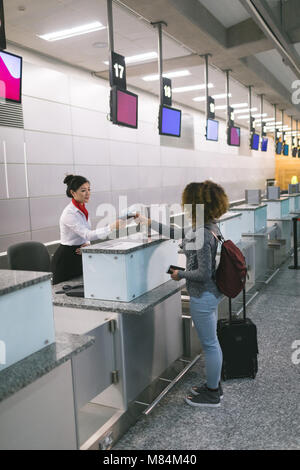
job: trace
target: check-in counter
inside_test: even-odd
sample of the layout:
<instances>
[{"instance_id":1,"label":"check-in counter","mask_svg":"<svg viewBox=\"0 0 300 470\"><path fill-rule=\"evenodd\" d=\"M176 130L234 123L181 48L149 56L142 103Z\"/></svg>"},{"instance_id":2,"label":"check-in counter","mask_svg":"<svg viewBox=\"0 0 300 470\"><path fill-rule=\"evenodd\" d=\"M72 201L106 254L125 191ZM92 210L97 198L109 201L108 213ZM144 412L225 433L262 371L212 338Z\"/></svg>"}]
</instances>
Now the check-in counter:
<instances>
[{"instance_id":1,"label":"check-in counter","mask_svg":"<svg viewBox=\"0 0 300 470\"><path fill-rule=\"evenodd\" d=\"M244 242L244 250L247 255L249 262L249 268L250 281L254 282L261 277L264 276L268 268L267 257L267 248L268 250L267 242L268 236L267 231L267 204L261 204L255 205L247 204L243 204L233 207L231 210L242 214L241 241L242 245Z\"/></svg>"},{"instance_id":2,"label":"check-in counter","mask_svg":"<svg viewBox=\"0 0 300 470\"><path fill-rule=\"evenodd\" d=\"M71 361L73 357L93 344L93 338L63 334L55 335L50 274L20 271L0 270L0 444L0 450L64 450L79 448L77 436L76 418L74 404L74 392Z\"/></svg>"},{"instance_id":3,"label":"check-in counter","mask_svg":"<svg viewBox=\"0 0 300 470\"><path fill-rule=\"evenodd\" d=\"M173 252L177 256L178 245L171 240L160 238L141 241L111 240L84 250L84 254L91 263L90 267L84 266L83 276L84 292L99 296L113 297L113 300L85 297L72 297L55 292L61 292L63 284L53 287L55 327L57 333L64 332L95 337L94 345L72 361L75 386L76 408L80 445L82 449L91 449L105 428L123 420L129 407L145 389L182 355L182 346L181 291L185 284L184 280L177 282L161 276L173 262ZM125 301L122 292L131 293L132 276L138 284L143 286L148 275L154 276L157 268L160 285L138 295L130 301ZM102 270L110 283L103 284L112 286L108 294L100 288L103 277L99 280L98 275ZM105 264L107 256L112 256L110 273L103 269L102 260ZM72 286L82 283L81 278L67 283ZM121 269L128 261L134 263L130 269ZM91 279L92 268L95 273L95 280ZM156 266L160 258L160 267Z\"/></svg>"},{"instance_id":4,"label":"check-in counter","mask_svg":"<svg viewBox=\"0 0 300 470\"><path fill-rule=\"evenodd\" d=\"M176 265L178 258L178 241L170 240L157 235L146 238L142 232L130 237L111 240L90 246L82 249L83 257L84 294L85 298L128 302L170 280L167 270L171 264Z\"/></svg>"},{"instance_id":5,"label":"check-in counter","mask_svg":"<svg viewBox=\"0 0 300 470\"><path fill-rule=\"evenodd\" d=\"M288 195L289 201L289 214L293 217L299 216L300 214L300 193L294 193ZM298 222L297 227L297 235L299 241L300 239L300 225ZM282 196L285 197L287 196Z\"/></svg>"},{"instance_id":6,"label":"check-in counter","mask_svg":"<svg viewBox=\"0 0 300 470\"><path fill-rule=\"evenodd\" d=\"M292 219L293 215L290 212L290 198L284 196L279 199L273 200L264 200L268 207L268 227L275 223L277 224L278 228L278 233L277 238L285 241L284 248L284 256L288 255L291 249L292 245Z\"/></svg>"},{"instance_id":7,"label":"check-in counter","mask_svg":"<svg viewBox=\"0 0 300 470\"><path fill-rule=\"evenodd\" d=\"M267 205L265 204L253 205L247 204L244 204L231 208L232 211L236 211L242 213L242 222L241 233L246 234L251 233L251 234L260 232L267 227Z\"/></svg>"},{"instance_id":8,"label":"check-in counter","mask_svg":"<svg viewBox=\"0 0 300 470\"><path fill-rule=\"evenodd\" d=\"M289 196L283 196L279 199L284 199L287 197L288 197L289 201L289 213L299 213L300 211L300 193L294 193L292 194L287 195Z\"/></svg>"},{"instance_id":9,"label":"check-in counter","mask_svg":"<svg viewBox=\"0 0 300 470\"><path fill-rule=\"evenodd\" d=\"M242 228L242 212L229 211L224 214L217 220L217 224L225 240L232 240L236 244L241 240Z\"/></svg>"},{"instance_id":10,"label":"check-in counter","mask_svg":"<svg viewBox=\"0 0 300 470\"><path fill-rule=\"evenodd\" d=\"M51 282L51 273L40 273L24 271L0 270L0 345L2 353L5 357L2 361L0 355L0 371L8 367L43 348L44 347L53 343L55 339L54 329Z\"/></svg>"}]
</instances>

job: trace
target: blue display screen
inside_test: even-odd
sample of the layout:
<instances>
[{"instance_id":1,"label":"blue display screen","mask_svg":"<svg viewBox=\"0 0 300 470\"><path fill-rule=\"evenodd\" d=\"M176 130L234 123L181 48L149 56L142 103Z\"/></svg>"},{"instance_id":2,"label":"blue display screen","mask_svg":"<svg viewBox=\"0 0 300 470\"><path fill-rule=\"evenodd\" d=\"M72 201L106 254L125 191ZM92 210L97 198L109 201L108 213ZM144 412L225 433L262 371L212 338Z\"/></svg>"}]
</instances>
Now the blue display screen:
<instances>
[{"instance_id":1,"label":"blue display screen","mask_svg":"<svg viewBox=\"0 0 300 470\"><path fill-rule=\"evenodd\" d=\"M159 134L180 137L181 129L181 111L177 109L164 106L162 106L161 110L160 119Z\"/></svg>"},{"instance_id":2,"label":"blue display screen","mask_svg":"<svg viewBox=\"0 0 300 470\"><path fill-rule=\"evenodd\" d=\"M254 150L258 150L259 148L259 136L258 134L254 134L252 135L251 144L251 148Z\"/></svg>"},{"instance_id":3,"label":"blue display screen","mask_svg":"<svg viewBox=\"0 0 300 470\"><path fill-rule=\"evenodd\" d=\"M268 138L264 138L263 136L261 144L261 150L263 151L267 151L268 143Z\"/></svg>"},{"instance_id":4,"label":"blue display screen","mask_svg":"<svg viewBox=\"0 0 300 470\"><path fill-rule=\"evenodd\" d=\"M289 145L285 144L283 150L283 155L288 156L289 154Z\"/></svg>"},{"instance_id":5,"label":"blue display screen","mask_svg":"<svg viewBox=\"0 0 300 470\"><path fill-rule=\"evenodd\" d=\"M277 142L276 147L276 154L279 154L279 156L282 152L282 142Z\"/></svg>"},{"instance_id":6,"label":"blue display screen","mask_svg":"<svg viewBox=\"0 0 300 470\"><path fill-rule=\"evenodd\" d=\"M207 140L218 141L218 134L219 122L215 120L209 119L207 121L207 127L206 138Z\"/></svg>"}]
</instances>

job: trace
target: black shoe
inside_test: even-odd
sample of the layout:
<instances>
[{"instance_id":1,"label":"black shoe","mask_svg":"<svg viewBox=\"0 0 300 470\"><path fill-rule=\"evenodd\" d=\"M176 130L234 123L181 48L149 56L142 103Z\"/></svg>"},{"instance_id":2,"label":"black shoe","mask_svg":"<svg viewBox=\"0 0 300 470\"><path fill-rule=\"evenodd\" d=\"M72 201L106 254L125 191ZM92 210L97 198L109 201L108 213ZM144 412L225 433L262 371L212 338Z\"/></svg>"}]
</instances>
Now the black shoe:
<instances>
[{"instance_id":1,"label":"black shoe","mask_svg":"<svg viewBox=\"0 0 300 470\"><path fill-rule=\"evenodd\" d=\"M205 384L200 387L195 386L191 387L190 392L195 396L196 396L204 390L207 390L207 385ZM219 388L218 388L220 396L220 399L223 399L223 390L221 384L221 382L219 382Z\"/></svg>"},{"instance_id":2,"label":"black shoe","mask_svg":"<svg viewBox=\"0 0 300 470\"><path fill-rule=\"evenodd\" d=\"M216 391L209 391L206 387L206 389L200 391L200 393L196 396L192 395L186 396L185 400L190 406L199 407L209 407L213 408L220 407L220 395L218 390Z\"/></svg>"}]
</instances>

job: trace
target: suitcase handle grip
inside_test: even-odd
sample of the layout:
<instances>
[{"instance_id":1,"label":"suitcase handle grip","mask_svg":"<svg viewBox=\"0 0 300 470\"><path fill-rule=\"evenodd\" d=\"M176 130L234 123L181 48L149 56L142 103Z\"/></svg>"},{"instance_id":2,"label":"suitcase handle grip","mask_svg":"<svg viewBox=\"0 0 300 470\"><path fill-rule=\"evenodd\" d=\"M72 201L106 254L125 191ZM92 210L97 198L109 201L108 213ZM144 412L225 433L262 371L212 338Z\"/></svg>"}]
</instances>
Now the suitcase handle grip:
<instances>
[{"instance_id":1,"label":"suitcase handle grip","mask_svg":"<svg viewBox=\"0 0 300 470\"><path fill-rule=\"evenodd\" d=\"M243 290L243 319L246 323L246 292L244 287ZM232 300L233 299L229 298L229 323L233 322L232 321Z\"/></svg>"}]
</instances>

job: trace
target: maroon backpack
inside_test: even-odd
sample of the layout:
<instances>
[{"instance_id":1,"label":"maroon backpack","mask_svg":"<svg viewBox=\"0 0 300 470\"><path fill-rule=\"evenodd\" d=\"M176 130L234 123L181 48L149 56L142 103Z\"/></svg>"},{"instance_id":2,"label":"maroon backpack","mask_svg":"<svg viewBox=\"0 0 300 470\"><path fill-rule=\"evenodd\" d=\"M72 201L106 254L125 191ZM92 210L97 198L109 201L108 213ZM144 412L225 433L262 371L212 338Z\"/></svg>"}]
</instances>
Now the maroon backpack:
<instances>
[{"instance_id":1,"label":"maroon backpack","mask_svg":"<svg viewBox=\"0 0 300 470\"><path fill-rule=\"evenodd\" d=\"M247 269L244 256L240 249L230 240L219 239L213 232L211 232L218 242L222 243L221 250L220 261L216 271L216 283L219 290L225 295L230 298L234 298L242 291L245 286L247 273Z\"/></svg>"}]
</instances>

